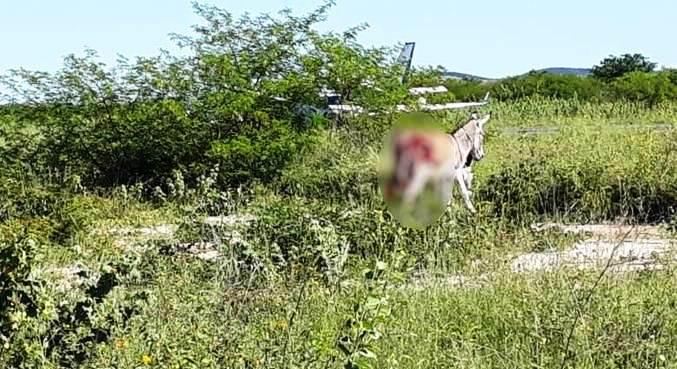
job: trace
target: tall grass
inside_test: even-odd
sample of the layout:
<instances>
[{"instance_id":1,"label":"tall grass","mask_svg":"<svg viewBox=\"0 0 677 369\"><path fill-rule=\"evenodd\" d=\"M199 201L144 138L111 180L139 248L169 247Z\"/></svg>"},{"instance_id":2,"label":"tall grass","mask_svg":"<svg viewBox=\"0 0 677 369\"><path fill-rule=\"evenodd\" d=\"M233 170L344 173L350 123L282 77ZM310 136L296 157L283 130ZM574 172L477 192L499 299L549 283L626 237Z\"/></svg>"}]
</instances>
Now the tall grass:
<instances>
[{"instance_id":1,"label":"tall grass","mask_svg":"<svg viewBox=\"0 0 677 369\"><path fill-rule=\"evenodd\" d=\"M494 103L495 118L489 124L485 159L475 165L474 201L480 213L471 216L456 197L441 219L425 230L404 229L388 214L377 184L375 169L382 136L391 124L387 118L352 121L317 134L315 147L295 157L276 180L239 191L226 192L216 186L217 176L203 177L196 186L184 182L179 172L167 180L167 188L120 187L108 193L80 187L74 179L62 174L4 172L3 177L0 235L2 249L21 255L17 235L28 237L24 267L15 284L22 287L34 279L45 282L27 297L41 309L26 316L0 316L1 334L14 324L9 348L0 352L23 367L144 367L239 368L344 367L348 361L390 368L620 367L670 367L677 359L674 274L671 270L645 273L626 279L605 279L595 290L589 307L581 306L581 296L590 291L595 274L565 271L546 275L515 275L502 266L510 253L569 247L576 237L554 233L536 234L526 225L537 220L599 221L620 218L637 223L674 221L677 204L677 133L672 128L658 131L643 124L673 119L676 107L669 103L651 110L630 103L619 108L561 100L530 100L512 104ZM423 291L413 289L414 273L450 275L459 271L468 276L493 275L482 288L424 285ZM175 237L119 242L111 228L168 224L179 226ZM46 277L45 269L85 265L87 278L99 275L102 279L64 292L56 288L65 282ZM217 227L202 224L204 216L253 214L256 220L249 226ZM181 250L199 242L213 243L223 258L206 262ZM503 126L532 126L534 122L557 126L558 131L523 136L501 132ZM450 130L467 119L468 111L439 114L443 126ZM635 129L611 129L612 124L642 121Z\"/></svg>"},{"instance_id":2,"label":"tall grass","mask_svg":"<svg viewBox=\"0 0 677 369\"><path fill-rule=\"evenodd\" d=\"M563 217L572 220L587 220L591 221L610 220L621 217L639 222L667 221L674 216L677 208L677 191L676 182L677 154L674 141L677 136L676 130L660 131L645 129L630 131L609 130L599 126L562 129L558 134L526 137L496 137L490 143L487 150L492 159L478 165L478 197L483 201L489 202L497 215L528 220L533 216Z\"/></svg>"},{"instance_id":3,"label":"tall grass","mask_svg":"<svg viewBox=\"0 0 677 369\"><path fill-rule=\"evenodd\" d=\"M562 99L539 97L530 97L508 102L494 101L480 109L495 112L492 126L499 127L527 126L532 127L556 125L587 124L635 124L640 125L650 123L677 123L677 102L672 101L664 102L652 108L641 102L620 101L616 102L601 102L583 101L576 99ZM449 122L459 122L467 118L467 112L460 110L453 110L445 113Z\"/></svg>"}]
</instances>

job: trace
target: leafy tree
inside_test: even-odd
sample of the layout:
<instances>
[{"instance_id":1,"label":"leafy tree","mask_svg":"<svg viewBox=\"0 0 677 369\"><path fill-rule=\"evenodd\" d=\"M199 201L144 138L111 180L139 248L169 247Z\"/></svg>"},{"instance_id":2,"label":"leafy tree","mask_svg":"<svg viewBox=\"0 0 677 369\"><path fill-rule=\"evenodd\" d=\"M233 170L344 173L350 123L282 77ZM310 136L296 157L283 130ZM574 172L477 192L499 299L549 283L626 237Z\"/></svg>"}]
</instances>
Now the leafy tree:
<instances>
[{"instance_id":1,"label":"leafy tree","mask_svg":"<svg viewBox=\"0 0 677 369\"><path fill-rule=\"evenodd\" d=\"M591 73L593 77L603 81L610 82L630 72L650 72L654 71L656 64L650 61L641 54L636 53L634 54L624 54L620 56L610 56L602 60L599 65L593 66Z\"/></svg>"},{"instance_id":2,"label":"leafy tree","mask_svg":"<svg viewBox=\"0 0 677 369\"><path fill-rule=\"evenodd\" d=\"M96 60L97 54L89 49L82 58L72 55L66 58L64 68L55 74L16 70L0 81L13 95L22 97L34 113L41 112L34 124L43 138L36 150L34 163L80 175L84 184L111 185L141 181L159 183L175 169L187 172L189 181L218 163L224 184L236 185L255 180L267 181L275 177L303 148L312 143L313 131L323 120L299 121L296 111L301 106L322 104L321 90L329 87L361 105L381 110L406 97L406 91L399 83L400 69L394 62L396 49L366 49L355 42L356 34L365 27L355 27L340 34L316 32L312 26L324 20L333 2L328 1L305 16L294 16L290 10L283 10L275 17L265 14L254 17L246 14L236 21L229 12L217 7L193 3L195 11L203 20L202 24L194 26L195 36L172 35L179 45L188 50L187 57L176 57L164 52L154 58L138 58L133 63L122 57L113 69Z\"/></svg>"},{"instance_id":3,"label":"leafy tree","mask_svg":"<svg viewBox=\"0 0 677 369\"><path fill-rule=\"evenodd\" d=\"M411 87L429 87L443 85L445 84L445 80L443 76L445 72L445 68L441 66L433 67L427 66L429 67L412 67L408 81L408 85Z\"/></svg>"}]
</instances>

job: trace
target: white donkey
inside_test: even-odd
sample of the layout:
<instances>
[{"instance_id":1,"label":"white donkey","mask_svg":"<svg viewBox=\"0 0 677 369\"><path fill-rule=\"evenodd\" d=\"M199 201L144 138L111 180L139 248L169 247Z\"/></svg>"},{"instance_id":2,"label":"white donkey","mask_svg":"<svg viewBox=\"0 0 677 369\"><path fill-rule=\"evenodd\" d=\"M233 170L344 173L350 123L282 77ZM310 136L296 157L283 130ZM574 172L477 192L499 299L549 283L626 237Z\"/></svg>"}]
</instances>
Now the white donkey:
<instances>
[{"instance_id":1,"label":"white donkey","mask_svg":"<svg viewBox=\"0 0 677 369\"><path fill-rule=\"evenodd\" d=\"M468 155L464 165L463 177L466 187L471 195L472 195L471 189L473 176L472 171L472 165L473 163L482 159L484 155L483 143L484 133L484 126L490 117L491 113L490 113L482 119L479 116L476 112L473 112L471 116L471 120L484 121L482 125L482 130L480 133L482 136L480 142L481 147L480 151L482 156L478 158L471 152Z\"/></svg>"},{"instance_id":2,"label":"white donkey","mask_svg":"<svg viewBox=\"0 0 677 369\"><path fill-rule=\"evenodd\" d=\"M419 132L403 134L397 137L395 159L396 163L395 174L386 186L385 196L390 198L395 188L401 191L405 202L411 204L427 183L431 181L436 182L442 198L448 198L452 189L454 179L458 183L467 208L474 214L476 211L470 200L470 193L468 188L472 181L471 162L481 160L484 156L483 144L484 136L484 126L490 118L491 113L481 118L474 112L470 120L453 134L448 134L428 132L424 133Z\"/></svg>"},{"instance_id":3,"label":"white donkey","mask_svg":"<svg viewBox=\"0 0 677 369\"><path fill-rule=\"evenodd\" d=\"M481 118L474 112L468 122L454 133L447 136L452 140L452 144L460 154L461 162L456 161L453 166L457 181L461 190L461 193L469 210L474 213L476 212L470 200L473 175L472 170L472 164L483 159L485 155L484 148L484 127L491 117L491 112Z\"/></svg>"}]
</instances>

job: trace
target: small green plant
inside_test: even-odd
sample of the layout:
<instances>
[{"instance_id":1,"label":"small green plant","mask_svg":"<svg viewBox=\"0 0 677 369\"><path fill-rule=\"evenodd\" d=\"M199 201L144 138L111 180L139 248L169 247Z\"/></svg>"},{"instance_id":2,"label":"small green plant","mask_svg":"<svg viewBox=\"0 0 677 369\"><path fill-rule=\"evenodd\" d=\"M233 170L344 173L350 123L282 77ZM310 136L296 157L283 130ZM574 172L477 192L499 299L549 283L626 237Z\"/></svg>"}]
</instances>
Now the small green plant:
<instances>
[{"instance_id":1,"label":"small green plant","mask_svg":"<svg viewBox=\"0 0 677 369\"><path fill-rule=\"evenodd\" d=\"M384 335L387 324L393 319L391 302L389 298L388 288L392 285L402 281L404 275L402 269L406 260L406 254L400 251L395 251L392 255L392 259L390 265L382 261L375 261L371 267L363 271L360 295L353 303L350 316L345 320L336 343L343 357L344 369L374 368L378 359L378 355L375 348L377 343Z\"/></svg>"},{"instance_id":2,"label":"small green plant","mask_svg":"<svg viewBox=\"0 0 677 369\"><path fill-rule=\"evenodd\" d=\"M21 365L25 355L33 356L24 350L23 343L17 339L17 333L21 331L22 327L40 314L40 293L41 281L31 279L31 273L33 269L38 245L27 228L22 227L14 233L10 230L6 235L7 229L0 236L0 362L15 366Z\"/></svg>"}]
</instances>

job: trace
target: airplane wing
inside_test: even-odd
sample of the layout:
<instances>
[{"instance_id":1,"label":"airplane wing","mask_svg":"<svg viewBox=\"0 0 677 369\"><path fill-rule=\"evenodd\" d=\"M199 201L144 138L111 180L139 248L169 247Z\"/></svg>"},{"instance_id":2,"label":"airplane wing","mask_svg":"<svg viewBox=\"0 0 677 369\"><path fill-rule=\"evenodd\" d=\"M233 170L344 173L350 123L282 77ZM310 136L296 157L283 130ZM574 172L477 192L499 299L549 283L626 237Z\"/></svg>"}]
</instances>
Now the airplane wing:
<instances>
[{"instance_id":1,"label":"airplane wing","mask_svg":"<svg viewBox=\"0 0 677 369\"><path fill-rule=\"evenodd\" d=\"M486 105L489 101L484 101L482 102L461 102L441 104L428 104L422 105L422 109L432 111L443 110L460 109L470 107L474 107Z\"/></svg>"},{"instance_id":2,"label":"airplane wing","mask_svg":"<svg viewBox=\"0 0 677 369\"><path fill-rule=\"evenodd\" d=\"M432 111L446 110L457 109L461 109L471 107L483 106L489 103L489 94L488 92L481 101L477 102L458 102L438 104L429 104L425 103L421 104L421 110ZM395 107L399 111L409 111L410 109L405 106L400 104Z\"/></svg>"},{"instance_id":3,"label":"airplane wing","mask_svg":"<svg viewBox=\"0 0 677 369\"><path fill-rule=\"evenodd\" d=\"M489 93L487 93L481 102L459 102L439 104L421 104L420 108L425 111L437 111L444 110L461 109L471 107L475 107L487 105L489 102ZM349 113L352 115L364 114L366 111L360 106L343 104L345 105L330 105L329 108L335 114L343 112ZM402 104L398 104L394 108L400 112L408 112L413 110ZM368 115L372 116L378 114L371 112L367 112Z\"/></svg>"},{"instance_id":4,"label":"airplane wing","mask_svg":"<svg viewBox=\"0 0 677 369\"><path fill-rule=\"evenodd\" d=\"M443 93L448 92L447 88L444 86L436 86L434 87L414 87L409 89L409 93L413 95L429 94L436 93Z\"/></svg>"},{"instance_id":5,"label":"airplane wing","mask_svg":"<svg viewBox=\"0 0 677 369\"><path fill-rule=\"evenodd\" d=\"M349 113L353 115L360 114L364 113L364 108L360 107L362 106L347 104L331 104L327 106L329 107L328 108L332 113L336 114L345 113Z\"/></svg>"},{"instance_id":6,"label":"airplane wing","mask_svg":"<svg viewBox=\"0 0 677 369\"><path fill-rule=\"evenodd\" d=\"M423 107L432 110L460 109L468 107L472 107L483 106L489 103L489 92L488 92L481 101L477 102L458 102L442 104L427 104Z\"/></svg>"}]
</instances>

